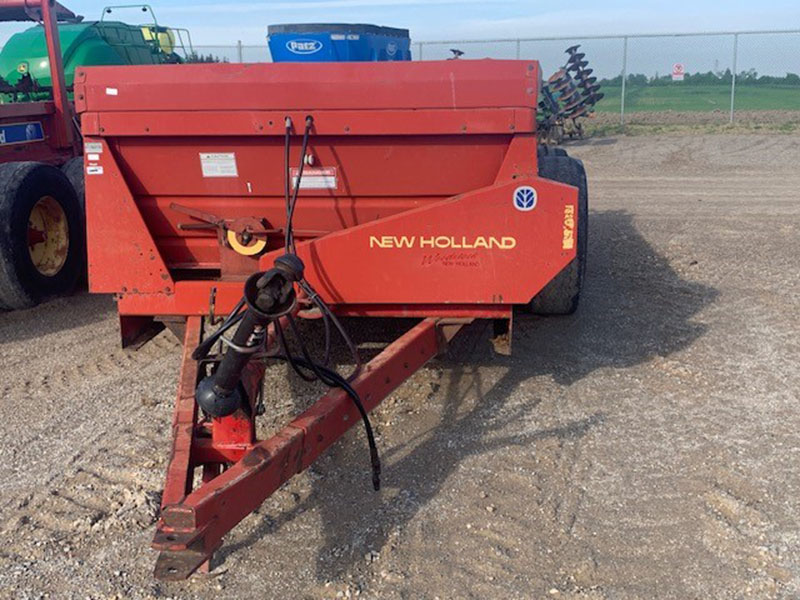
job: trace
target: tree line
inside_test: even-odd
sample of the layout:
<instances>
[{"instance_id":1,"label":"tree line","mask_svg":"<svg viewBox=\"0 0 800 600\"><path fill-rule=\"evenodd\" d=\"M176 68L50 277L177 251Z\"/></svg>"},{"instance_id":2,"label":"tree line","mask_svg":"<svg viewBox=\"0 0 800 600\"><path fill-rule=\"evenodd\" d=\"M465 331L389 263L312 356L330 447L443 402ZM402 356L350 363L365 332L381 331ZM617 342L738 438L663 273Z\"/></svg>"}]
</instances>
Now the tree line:
<instances>
[{"instance_id":1,"label":"tree line","mask_svg":"<svg viewBox=\"0 0 800 600\"><path fill-rule=\"evenodd\" d=\"M783 77L760 75L754 68L737 74L737 85L746 85L785 86L800 87L800 75L793 73L788 73ZM682 83L697 85L716 85L725 84L730 85L734 76L729 68L724 71L699 73L687 73ZM674 85L671 74L663 75L657 73L652 76L641 74L628 74L626 83L630 86L647 86ZM622 75L612 78L607 78L600 80L600 84L606 86L622 86Z\"/></svg>"}]
</instances>

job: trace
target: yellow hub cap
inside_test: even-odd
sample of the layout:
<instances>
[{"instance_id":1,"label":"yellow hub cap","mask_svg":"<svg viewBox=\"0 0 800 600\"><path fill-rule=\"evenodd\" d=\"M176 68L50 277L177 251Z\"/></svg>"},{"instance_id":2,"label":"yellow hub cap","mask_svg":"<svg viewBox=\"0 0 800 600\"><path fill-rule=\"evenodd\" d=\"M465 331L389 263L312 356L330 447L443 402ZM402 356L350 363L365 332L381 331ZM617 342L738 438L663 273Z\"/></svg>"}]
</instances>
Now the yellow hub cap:
<instances>
[{"instance_id":1,"label":"yellow hub cap","mask_svg":"<svg viewBox=\"0 0 800 600\"><path fill-rule=\"evenodd\" d=\"M28 229L28 249L34 266L43 276L55 276L63 267L67 259L69 248L69 227L65 213L60 204L51 196L42 196L33 207L29 216Z\"/></svg>"}]
</instances>

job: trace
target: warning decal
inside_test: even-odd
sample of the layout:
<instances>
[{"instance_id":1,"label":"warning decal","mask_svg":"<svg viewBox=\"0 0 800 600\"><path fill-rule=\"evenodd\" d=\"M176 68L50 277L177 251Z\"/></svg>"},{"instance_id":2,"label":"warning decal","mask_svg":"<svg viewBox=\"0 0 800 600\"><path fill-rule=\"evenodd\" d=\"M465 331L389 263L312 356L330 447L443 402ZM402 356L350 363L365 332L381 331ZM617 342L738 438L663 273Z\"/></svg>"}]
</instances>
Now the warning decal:
<instances>
[{"instance_id":1,"label":"warning decal","mask_svg":"<svg viewBox=\"0 0 800 600\"><path fill-rule=\"evenodd\" d=\"M238 172L235 153L199 153L202 169L203 178L215 178L238 177Z\"/></svg>"},{"instance_id":2,"label":"warning decal","mask_svg":"<svg viewBox=\"0 0 800 600\"><path fill-rule=\"evenodd\" d=\"M338 188L338 177L336 167L318 168L310 168L306 167L303 171L302 179L300 183L300 189L329 189L334 190ZM299 174L299 168L291 168L292 188L297 187L297 181Z\"/></svg>"}]
</instances>

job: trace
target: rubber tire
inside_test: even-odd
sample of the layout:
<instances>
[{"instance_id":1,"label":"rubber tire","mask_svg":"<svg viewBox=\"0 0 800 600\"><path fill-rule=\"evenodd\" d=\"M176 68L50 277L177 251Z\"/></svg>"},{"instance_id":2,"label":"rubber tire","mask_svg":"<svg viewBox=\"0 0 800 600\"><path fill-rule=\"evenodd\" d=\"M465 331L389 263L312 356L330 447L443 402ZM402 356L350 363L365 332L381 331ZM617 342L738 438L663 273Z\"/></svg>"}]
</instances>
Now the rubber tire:
<instances>
[{"instance_id":1,"label":"rubber tire","mask_svg":"<svg viewBox=\"0 0 800 600\"><path fill-rule=\"evenodd\" d=\"M81 271L84 260L84 223L80 204L70 181L59 169L42 163L30 162L0 164L0 306L13 310L33 307L48 297L69 293L74 288ZM45 195L53 196L64 211L69 229L69 248L66 260L60 271L55 276L46 276L37 271L30 257L27 240L29 213L38 200Z\"/></svg>"},{"instance_id":2,"label":"rubber tire","mask_svg":"<svg viewBox=\"0 0 800 600\"><path fill-rule=\"evenodd\" d=\"M538 159L540 177L569 185L578 188L577 246L575 259L568 265L528 304L527 309L531 313L544 316L569 315L577 310L585 274L588 238L588 185L584 166L582 162L568 156L564 150L559 148L550 148L544 151L540 148Z\"/></svg>"},{"instance_id":3,"label":"rubber tire","mask_svg":"<svg viewBox=\"0 0 800 600\"><path fill-rule=\"evenodd\" d=\"M62 166L61 170L70 182L77 196L81 211L85 218L85 180L84 161L82 155L72 159Z\"/></svg>"},{"instance_id":4,"label":"rubber tire","mask_svg":"<svg viewBox=\"0 0 800 600\"><path fill-rule=\"evenodd\" d=\"M541 160L543 156L559 156L566 157L568 156L567 151L563 148L555 146L541 145L538 149L538 156L539 164L541 164ZM540 167L540 176L541 174L541 165Z\"/></svg>"},{"instance_id":5,"label":"rubber tire","mask_svg":"<svg viewBox=\"0 0 800 600\"><path fill-rule=\"evenodd\" d=\"M82 247L86 249L86 215L85 192L85 175L84 160L83 156L79 156L72 159L62 166L61 170L69 180L76 193L80 207L83 226L84 236L82 240ZM85 252L82 261L81 270L78 282L81 287L86 288L88 285L88 259Z\"/></svg>"}]
</instances>

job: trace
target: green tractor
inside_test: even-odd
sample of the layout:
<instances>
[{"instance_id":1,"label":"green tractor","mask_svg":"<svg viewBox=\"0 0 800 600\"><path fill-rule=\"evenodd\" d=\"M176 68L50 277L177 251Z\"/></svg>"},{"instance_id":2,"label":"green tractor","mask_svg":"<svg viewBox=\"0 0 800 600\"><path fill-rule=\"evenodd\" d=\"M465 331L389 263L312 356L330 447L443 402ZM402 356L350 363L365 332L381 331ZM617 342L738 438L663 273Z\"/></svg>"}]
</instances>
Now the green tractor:
<instances>
[{"instance_id":1,"label":"green tractor","mask_svg":"<svg viewBox=\"0 0 800 600\"><path fill-rule=\"evenodd\" d=\"M160 26L150 5L125 5L104 8L100 21L85 21L79 16L59 24L58 28L62 52L65 81L68 89L72 89L75 70L78 66L125 65L142 65L172 63L180 63L190 59L193 53L190 34L187 30ZM5 93L2 103L43 99L52 87L51 71L48 56L45 32L40 24L12 36L0 52L0 92ZM136 8L149 15L153 22L141 25L133 25L113 20L106 20L107 16L120 10Z\"/></svg>"},{"instance_id":2,"label":"green tractor","mask_svg":"<svg viewBox=\"0 0 800 600\"><path fill-rule=\"evenodd\" d=\"M20 309L34 306L46 298L69 293L85 271L84 196L84 168L80 124L75 115L71 100L76 67L101 65L143 65L177 63L192 59L193 52L188 31L160 26L148 5L106 7L99 21L87 21L53 0L0 0L0 22L33 21L38 24L11 37L0 52L0 310ZM149 14L152 21L144 25L131 25L105 18L121 9L134 8Z\"/></svg>"}]
</instances>

